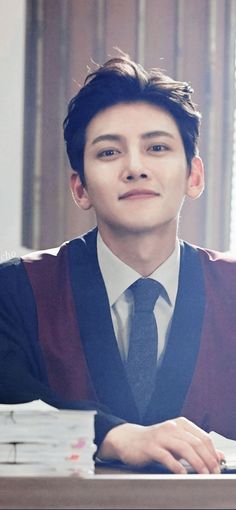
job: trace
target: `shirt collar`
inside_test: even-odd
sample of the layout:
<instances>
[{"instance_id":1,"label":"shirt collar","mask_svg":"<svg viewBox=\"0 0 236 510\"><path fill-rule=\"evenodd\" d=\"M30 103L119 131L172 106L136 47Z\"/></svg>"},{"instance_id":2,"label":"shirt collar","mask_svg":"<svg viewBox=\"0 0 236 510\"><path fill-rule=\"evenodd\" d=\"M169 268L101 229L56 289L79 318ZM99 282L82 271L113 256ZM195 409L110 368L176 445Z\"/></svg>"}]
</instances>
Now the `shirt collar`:
<instances>
[{"instance_id":1,"label":"shirt collar","mask_svg":"<svg viewBox=\"0 0 236 510\"><path fill-rule=\"evenodd\" d=\"M137 272L119 259L107 246L102 239L98 232L97 241L97 245L98 261L105 285L110 305L111 307L121 295L121 294L125 292L129 286L142 276ZM180 260L180 247L177 239L175 248L172 253L149 277L161 283L165 290L163 297L168 301L171 306L174 306L177 292Z\"/></svg>"}]
</instances>

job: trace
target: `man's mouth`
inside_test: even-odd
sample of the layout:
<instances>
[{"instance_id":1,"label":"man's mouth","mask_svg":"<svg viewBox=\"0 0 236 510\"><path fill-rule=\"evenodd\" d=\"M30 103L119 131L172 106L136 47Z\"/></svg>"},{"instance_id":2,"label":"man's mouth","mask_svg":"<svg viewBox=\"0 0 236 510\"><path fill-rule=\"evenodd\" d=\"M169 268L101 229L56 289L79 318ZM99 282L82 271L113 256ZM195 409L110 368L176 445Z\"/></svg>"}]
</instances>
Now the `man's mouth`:
<instances>
[{"instance_id":1,"label":"man's mouth","mask_svg":"<svg viewBox=\"0 0 236 510\"><path fill-rule=\"evenodd\" d=\"M144 189L133 189L135 190L131 190L121 195L120 194L119 200L128 199L132 199L151 198L161 196L159 195L161 194L152 190Z\"/></svg>"}]
</instances>

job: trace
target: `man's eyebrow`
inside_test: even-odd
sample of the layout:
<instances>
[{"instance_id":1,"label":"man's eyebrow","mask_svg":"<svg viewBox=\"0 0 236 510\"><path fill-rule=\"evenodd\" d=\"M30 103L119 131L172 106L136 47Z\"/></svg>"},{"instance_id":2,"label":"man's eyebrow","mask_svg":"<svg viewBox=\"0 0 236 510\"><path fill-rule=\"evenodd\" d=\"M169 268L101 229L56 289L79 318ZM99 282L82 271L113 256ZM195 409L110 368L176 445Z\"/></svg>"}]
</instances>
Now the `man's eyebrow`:
<instances>
[{"instance_id":1,"label":"man's eyebrow","mask_svg":"<svg viewBox=\"0 0 236 510\"><path fill-rule=\"evenodd\" d=\"M146 139L158 137L163 136L170 137L168 138L174 139L174 135L171 133L167 131L161 130L156 130L154 131L148 132L141 135L142 140L143 139Z\"/></svg>"},{"instance_id":2,"label":"man's eyebrow","mask_svg":"<svg viewBox=\"0 0 236 510\"><path fill-rule=\"evenodd\" d=\"M92 141L92 145L93 145L101 141L121 141L121 136L117 134L105 134L97 137Z\"/></svg>"},{"instance_id":3,"label":"man's eyebrow","mask_svg":"<svg viewBox=\"0 0 236 510\"><path fill-rule=\"evenodd\" d=\"M102 141L116 141L120 142L121 141L123 137L121 135L117 134L112 134L108 133L106 134L100 135L97 137L92 141L92 145L93 145ZM163 136L166 136L170 138L174 139L174 135L173 135L169 132L162 130L156 130L154 131L146 132L141 135L141 139L146 139Z\"/></svg>"}]
</instances>

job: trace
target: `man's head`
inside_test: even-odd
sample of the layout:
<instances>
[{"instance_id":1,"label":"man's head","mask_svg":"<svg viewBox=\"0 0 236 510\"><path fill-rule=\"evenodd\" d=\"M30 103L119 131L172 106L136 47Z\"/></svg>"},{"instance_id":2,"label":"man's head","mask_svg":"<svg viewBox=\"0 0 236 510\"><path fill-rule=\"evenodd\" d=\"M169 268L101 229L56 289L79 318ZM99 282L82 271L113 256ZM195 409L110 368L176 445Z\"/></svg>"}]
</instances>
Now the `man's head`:
<instances>
[{"instance_id":1,"label":"man's head","mask_svg":"<svg viewBox=\"0 0 236 510\"><path fill-rule=\"evenodd\" d=\"M145 102L159 107L170 114L176 123L183 142L187 163L190 169L192 158L198 154L198 148L200 116L191 99L192 88L185 82L175 81L158 70L153 70L149 73L139 65L124 57L111 59L101 66L94 72L88 75L83 86L75 97L70 102L67 116L64 122L64 135L71 167L79 173L82 183L85 184L84 171L84 150L86 139L86 130L91 120L99 113L114 105L122 103L130 103Z\"/></svg>"}]
</instances>

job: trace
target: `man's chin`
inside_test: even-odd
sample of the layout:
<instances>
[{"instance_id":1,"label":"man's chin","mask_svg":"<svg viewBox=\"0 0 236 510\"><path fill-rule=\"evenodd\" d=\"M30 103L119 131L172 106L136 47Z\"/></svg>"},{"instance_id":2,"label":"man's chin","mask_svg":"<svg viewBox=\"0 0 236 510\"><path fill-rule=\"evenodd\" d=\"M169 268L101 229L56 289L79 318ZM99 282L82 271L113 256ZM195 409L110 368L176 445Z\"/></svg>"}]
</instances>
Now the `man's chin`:
<instances>
[{"instance_id":1,"label":"man's chin","mask_svg":"<svg viewBox=\"0 0 236 510\"><path fill-rule=\"evenodd\" d=\"M154 233L158 233L159 229L164 225L162 223L158 223L154 222L153 223L149 222L142 222L132 221L132 223L130 222L113 226L113 232L115 231L120 235L142 235Z\"/></svg>"}]
</instances>

